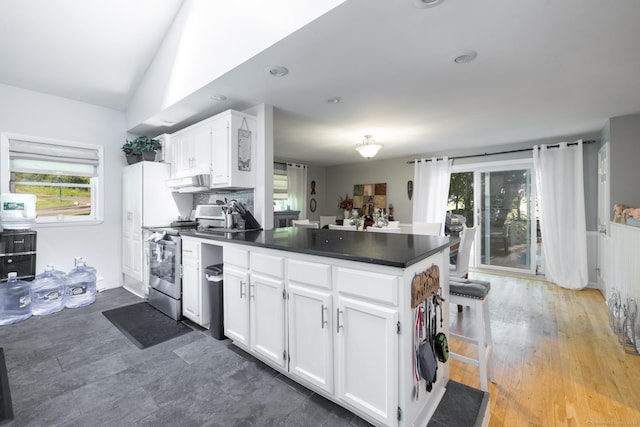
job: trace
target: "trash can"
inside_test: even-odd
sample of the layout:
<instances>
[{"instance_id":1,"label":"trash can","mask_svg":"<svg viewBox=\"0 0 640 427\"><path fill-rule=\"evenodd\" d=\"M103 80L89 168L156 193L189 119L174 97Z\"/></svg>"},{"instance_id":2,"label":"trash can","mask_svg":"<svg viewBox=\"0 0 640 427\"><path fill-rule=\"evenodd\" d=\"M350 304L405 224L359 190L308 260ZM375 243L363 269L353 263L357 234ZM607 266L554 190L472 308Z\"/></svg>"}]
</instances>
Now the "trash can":
<instances>
[{"instance_id":1,"label":"trash can","mask_svg":"<svg viewBox=\"0 0 640 427\"><path fill-rule=\"evenodd\" d=\"M223 264L217 264L206 267L205 271L205 275L210 285L209 295L210 311L211 315L210 332L212 337L219 340L225 339L224 333L223 316Z\"/></svg>"}]
</instances>

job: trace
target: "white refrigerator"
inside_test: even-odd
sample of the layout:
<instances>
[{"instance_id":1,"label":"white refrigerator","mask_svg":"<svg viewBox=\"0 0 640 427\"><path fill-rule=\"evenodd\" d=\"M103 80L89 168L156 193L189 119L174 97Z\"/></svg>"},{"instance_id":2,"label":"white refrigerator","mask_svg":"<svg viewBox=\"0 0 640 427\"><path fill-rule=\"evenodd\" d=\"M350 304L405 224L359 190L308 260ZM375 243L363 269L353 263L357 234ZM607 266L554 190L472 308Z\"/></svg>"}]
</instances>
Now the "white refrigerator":
<instances>
[{"instance_id":1,"label":"white refrigerator","mask_svg":"<svg viewBox=\"0 0 640 427\"><path fill-rule=\"evenodd\" d=\"M123 287L133 293L143 298L148 295L148 279L145 264L145 234L141 227L165 227L180 217L189 217L193 205L192 194L174 193L165 185L165 181L170 178L170 167L169 163L150 162L142 161L123 168L122 183L122 202L123 206L122 229L122 263Z\"/></svg>"}]
</instances>

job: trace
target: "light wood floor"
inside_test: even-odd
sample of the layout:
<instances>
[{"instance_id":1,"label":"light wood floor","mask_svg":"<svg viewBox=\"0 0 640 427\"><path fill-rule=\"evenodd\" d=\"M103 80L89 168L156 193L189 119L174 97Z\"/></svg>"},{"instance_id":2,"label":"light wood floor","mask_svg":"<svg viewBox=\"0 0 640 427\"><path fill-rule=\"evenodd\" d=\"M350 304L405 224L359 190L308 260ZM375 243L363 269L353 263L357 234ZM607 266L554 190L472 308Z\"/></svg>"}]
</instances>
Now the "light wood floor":
<instances>
[{"instance_id":1,"label":"light wood floor","mask_svg":"<svg viewBox=\"0 0 640 427\"><path fill-rule=\"evenodd\" d=\"M566 290L542 280L532 280L473 272L470 277L491 281L490 307L493 338L496 382L489 385L491 418L489 426L640 426L640 356L625 353L610 328L604 298L599 291L590 289L579 291ZM478 368L450 359L451 379L474 387L479 388ZM472 317L470 307L465 307L462 314L451 305L451 331L466 329ZM470 345L449 340L451 351L475 356Z\"/></svg>"}]
</instances>

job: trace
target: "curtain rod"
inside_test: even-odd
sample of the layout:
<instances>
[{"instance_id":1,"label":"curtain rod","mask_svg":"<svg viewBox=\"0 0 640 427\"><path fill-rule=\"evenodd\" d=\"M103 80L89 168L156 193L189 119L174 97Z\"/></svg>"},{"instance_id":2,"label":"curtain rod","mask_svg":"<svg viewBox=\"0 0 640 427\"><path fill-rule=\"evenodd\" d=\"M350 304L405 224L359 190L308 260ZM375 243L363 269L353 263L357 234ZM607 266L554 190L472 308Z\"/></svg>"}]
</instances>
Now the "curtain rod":
<instances>
[{"instance_id":1,"label":"curtain rod","mask_svg":"<svg viewBox=\"0 0 640 427\"><path fill-rule=\"evenodd\" d=\"M473 154L469 155L457 156L449 157L450 160L462 159L478 157L482 157L494 155L506 154L522 152L529 151L533 151L533 147L529 148L517 149L490 153ZM586 144L596 143L596 140L586 140L581 143ZM548 148L558 148L560 144L553 144L551 145L547 145ZM417 160L411 160L406 162L408 164L414 164ZM577 145L577 142L573 142L566 145L570 146L573 145ZM437 157L436 160L442 160L442 157ZM418 159L417 162L422 162ZM430 159L424 160L429 161Z\"/></svg>"}]
</instances>

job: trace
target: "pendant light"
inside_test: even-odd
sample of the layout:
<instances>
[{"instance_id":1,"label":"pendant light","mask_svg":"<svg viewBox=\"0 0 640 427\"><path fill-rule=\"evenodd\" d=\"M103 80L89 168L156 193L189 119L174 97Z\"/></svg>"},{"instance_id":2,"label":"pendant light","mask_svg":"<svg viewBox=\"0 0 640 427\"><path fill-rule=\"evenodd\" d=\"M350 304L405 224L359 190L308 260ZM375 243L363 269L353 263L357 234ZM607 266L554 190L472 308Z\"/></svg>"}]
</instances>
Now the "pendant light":
<instances>
[{"instance_id":1,"label":"pendant light","mask_svg":"<svg viewBox=\"0 0 640 427\"><path fill-rule=\"evenodd\" d=\"M378 143L371 139L371 135L365 135L363 142L357 145L356 149L364 158L369 159L375 156L380 149L381 149L383 145Z\"/></svg>"}]
</instances>

